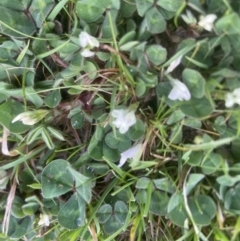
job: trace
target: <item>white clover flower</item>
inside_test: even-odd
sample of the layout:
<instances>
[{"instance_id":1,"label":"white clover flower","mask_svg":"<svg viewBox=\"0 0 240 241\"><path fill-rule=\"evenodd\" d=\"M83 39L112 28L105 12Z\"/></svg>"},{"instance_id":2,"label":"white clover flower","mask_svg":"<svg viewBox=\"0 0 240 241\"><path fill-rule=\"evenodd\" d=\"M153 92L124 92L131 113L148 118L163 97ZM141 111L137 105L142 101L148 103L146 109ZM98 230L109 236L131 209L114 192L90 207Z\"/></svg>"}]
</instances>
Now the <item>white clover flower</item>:
<instances>
[{"instance_id":1,"label":"white clover flower","mask_svg":"<svg viewBox=\"0 0 240 241\"><path fill-rule=\"evenodd\" d=\"M50 225L49 216L46 214L40 214L40 219L38 223L38 225L42 225L49 226Z\"/></svg>"},{"instance_id":2,"label":"white clover flower","mask_svg":"<svg viewBox=\"0 0 240 241\"><path fill-rule=\"evenodd\" d=\"M165 74L168 74L174 70L181 62L183 56L181 54L178 58L171 62L171 63L165 72Z\"/></svg>"},{"instance_id":3,"label":"white clover flower","mask_svg":"<svg viewBox=\"0 0 240 241\"><path fill-rule=\"evenodd\" d=\"M135 124L136 123L136 119L135 112L134 110L125 109L121 109L119 110L114 110L111 112L111 116L116 119L111 123L115 126L115 127L119 129L119 131L121 134L125 134L131 126Z\"/></svg>"},{"instance_id":4,"label":"white clover flower","mask_svg":"<svg viewBox=\"0 0 240 241\"><path fill-rule=\"evenodd\" d=\"M133 159L134 162L137 162L141 156L142 154L142 144L138 144L134 146L122 153L121 152L121 157L118 167L120 167L124 165L128 158L129 159Z\"/></svg>"},{"instance_id":5,"label":"white clover flower","mask_svg":"<svg viewBox=\"0 0 240 241\"><path fill-rule=\"evenodd\" d=\"M190 100L191 96L191 95L186 85L177 79L171 79L170 81L173 86L172 90L171 91L168 96L169 99L173 100L177 100L177 99L181 101L184 100Z\"/></svg>"},{"instance_id":6,"label":"white clover flower","mask_svg":"<svg viewBox=\"0 0 240 241\"><path fill-rule=\"evenodd\" d=\"M85 57L92 57L95 53L90 50L86 48L87 49L83 49L83 51L81 53L82 56Z\"/></svg>"},{"instance_id":7,"label":"white clover flower","mask_svg":"<svg viewBox=\"0 0 240 241\"><path fill-rule=\"evenodd\" d=\"M84 57L90 57L94 55L94 52L93 52L89 50L95 47L99 47L99 41L94 37L93 37L86 32L84 31L80 33L79 38L80 45L83 49L82 53L80 54Z\"/></svg>"},{"instance_id":8,"label":"white clover flower","mask_svg":"<svg viewBox=\"0 0 240 241\"><path fill-rule=\"evenodd\" d=\"M215 14L209 14L205 16L201 16L200 18L200 22L199 20L198 25L208 31L212 31L213 25L213 23L217 17Z\"/></svg>"},{"instance_id":9,"label":"white clover flower","mask_svg":"<svg viewBox=\"0 0 240 241\"><path fill-rule=\"evenodd\" d=\"M24 112L16 116L12 121L12 123L19 121L22 121L23 124L28 125L33 125L45 117L48 113L48 111L46 110L37 110L35 111L30 111Z\"/></svg>"},{"instance_id":10,"label":"white clover flower","mask_svg":"<svg viewBox=\"0 0 240 241\"><path fill-rule=\"evenodd\" d=\"M228 108L232 107L235 103L239 105L240 105L240 88L236 88L232 93L227 93L225 97L225 106Z\"/></svg>"}]
</instances>

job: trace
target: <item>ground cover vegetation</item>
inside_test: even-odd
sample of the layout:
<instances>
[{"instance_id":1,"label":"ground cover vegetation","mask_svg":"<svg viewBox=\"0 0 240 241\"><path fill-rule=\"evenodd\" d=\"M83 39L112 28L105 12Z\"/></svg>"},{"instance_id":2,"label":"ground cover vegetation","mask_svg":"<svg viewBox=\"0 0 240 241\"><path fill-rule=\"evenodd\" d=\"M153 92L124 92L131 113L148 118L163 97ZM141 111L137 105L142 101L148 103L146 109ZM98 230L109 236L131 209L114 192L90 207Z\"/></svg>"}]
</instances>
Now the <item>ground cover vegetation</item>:
<instances>
[{"instance_id":1,"label":"ground cover vegetation","mask_svg":"<svg viewBox=\"0 0 240 241\"><path fill-rule=\"evenodd\" d=\"M6 240L113 241L128 240L132 241L193 240L213 240L230 241L239 240L240 224L240 110L240 2L231 0L26 0L0 0L0 120L1 145L0 164L0 240Z\"/></svg>"}]
</instances>

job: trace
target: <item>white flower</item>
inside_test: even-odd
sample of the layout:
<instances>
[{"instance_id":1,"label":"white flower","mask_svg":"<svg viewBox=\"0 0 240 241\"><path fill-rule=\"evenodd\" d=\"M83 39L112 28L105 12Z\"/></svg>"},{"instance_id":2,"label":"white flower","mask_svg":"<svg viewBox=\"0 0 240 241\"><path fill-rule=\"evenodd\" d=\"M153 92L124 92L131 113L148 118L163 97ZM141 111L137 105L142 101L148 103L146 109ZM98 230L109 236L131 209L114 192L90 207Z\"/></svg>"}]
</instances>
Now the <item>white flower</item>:
<instances>
[{"instance_id":1,"label":"white flower","mask_svg":"<svg viewBox=\"0 0 240 241\"><path fill-rule=\"evenodd\" d=\"M130 127L136 123L136 117L134 112L135 112L134 110L122 109L118 110L114 110L111 112L111 116L116 119L111 123L117 128L118 128L120 133L123 134L127 132Z\"/></svg>"},{"instance_id":2,"label":"white flower","mask_svg":"<svg viewBox=\"0 0 240 241\"><path fill-rule=\"evenodd\" d=\"M200 19L200 21L198 23L199 26L207 30L207 31L211 31L213 27L213 23L217 17L215 14L209 14L205 16L201 16Z\"/></svg>"},{"instance_id":3,"label":"white flower","mask_svg":"<svg viewBox=\"0 0 240 241\"><path fill-rule=\"evenodd\" d=\"M95 53L88 49L83 49L83 51L81 53L82 56L85 57L92 57Z\"/></svg>"},{"instance_id":4,"label":"white flower","mask_svg":"<svg viewBox=\"0 0 240 241\"><path fill-rule=\"evenodd\" d=\"M181 54L179 57L172 62L171 63L165 72L165 74L168 74L174 70L181 62L183 56Z\"/></svg>"},{"instance_id":5,"label":"white flower","mask_svg":"<svg viewBox=\"0 0 240 241\"><path fill-rule=\"evenodd\" d=\"M30 111L24 112L16 116L12 121L12 123L19 121L22 121L23 124L28 125L33 125L39 121L40 120L44 118L48 113L48 111L46 110L37 110L35 111Z\"/></svg>"},{"instance_id":6,"label":"white flower","mask_svg":"<svg viewBox=\"0 0 240 241\"><path fill-rule=\"evenodd\" d=\"M168 98L172 100L177 100L177 99L181 101L184 100L190 100L191 96L191 95L186 85L177 79L171 79L170 81L173 86L173 88L170 93L169 92Z\"/></svg>"},{"instance_id":7,"label":"white flower","mask_svg":"<svg viewBox=\"0 0 240 241\"><path fill-rule=\"evenodd\" d=\"M142 154L142 144L138 144L134 146L122 153L121 152L121 157L118 167L120 167L124 165L128 158L129 159L133 159L134 162L137 162Z\"/></svg>"},{"instance_id":8,"label":"white flower","mask_svg":"<svg viewBox=\"0 0 240 241\"><path fill-rule=\"evenodd\" d=\"M90 57L94 55L94 52L93 52L89 50L95 47L99 47L99 41L94 37L93 37L86 32L84 31L80 33L79 38L80 45L83 49L82 53L80 54L85 57Z\"/></svg>"},{"instance_id":9,"label":"white flower","mask_svg":"<svg viewBox=\"0 0 240 241\"><path fill-rule=\"evenodd\" d=\"M42 225L49 226L50 222L49 220L49 216L46 214L40 214L40 219L38 223L38 225Z\"/></svg>"},{"instance_id":10,"label":"white flower","mask_svg":"<svg viewBox=\"0 0 240 241\"><path fill-rule=\"evenodd\" d=\"M239 105L240 105L240 88L236 88L238 89L233 89L235 90L231 93L227 93L226 95L225 102L225 106L228 108L232 107L235 103Z\"/></svg>"}]
</instances>

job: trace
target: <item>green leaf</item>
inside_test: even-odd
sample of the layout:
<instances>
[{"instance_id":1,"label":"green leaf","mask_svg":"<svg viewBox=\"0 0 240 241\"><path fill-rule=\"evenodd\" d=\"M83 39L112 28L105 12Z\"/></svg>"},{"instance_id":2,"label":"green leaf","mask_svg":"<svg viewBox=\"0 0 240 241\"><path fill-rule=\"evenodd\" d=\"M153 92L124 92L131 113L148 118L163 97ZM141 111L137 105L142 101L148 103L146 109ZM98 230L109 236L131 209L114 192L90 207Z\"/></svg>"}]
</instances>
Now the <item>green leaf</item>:
<instances>
[{"instance_id":1,"label":"green leaf","mask_svg":"<svg viewBox=\"0 0 240 241\"><path fill-rule=\"evenodd\" d=\"M230 13L232 14L225 15L218 20L215 25L216 27L216 29L219 35L222 33L229 35L235 34L239 34L239 29L237 27L240 23L240 19L238 14L236 13Z\"/></svg>"},{"instance_id":2,"label":"green leaf","mask_svg":"<svg viewBox=\"0 0 240 241\"><path fill-rule=\"evenodd\" d=\"M183 72L182 75L183 79L189 90L192 96L196 97L197 98L201 98L204 96L205 88L205 80L199 72L195 70L186 68Z\"/></svg>"},{"instance_id":3,"label":"green leaf","mask_svg":"<svg viewBox=\"0 0 240 241\"><path fill-rule=\"evenodd\" d=\"M135 187L138 189L147 189L149 184L151 181L149 178L145 177L142 177L139 179L138 180Z\"/></svg>"},{"instance_id":4,"label":"green leaf","mask_svg":"<svg viewBox=\"0 0 240 241\"><path fill-rule=\"evenodd\" d=\"M136 31L131 31L129 32L128 32L124 35L123 35L119 41L120 50L121 50L121 46L128 43L129 42L133 41L136 35Z\"/></svg>"},{"instance_id":5,"label":"green leaf","mask_svg":"<svg viewBox=\"0 0 240 241\"><path fill-rule=\"evenodd\" d=\"M103 147L102 149L103 144L102 141L97 140L95 136L93 136L91 140L87 150L89 155L89 156L95 160L102 160L103 154Z\"/></svg>"},{"instance_id":6,"label":"green leaf","mask_svg":"<svg viewBox=\"0 0 240 241\"><path fill-rule=\"evenodd\" d=\"M24 204L22 207L23 213L26 215L30 216L34 214L38 209L39 208L39 204L35 202L29 202L31 203Z\"/></svg>"},{"instance_id":7,"label":"green leaf","mask_svg":"<svg viewBox=\"0 0 240 241\"><path fill-rule=\"evenodd\" d=\"M40 136L44 127L43 126L39 126L35 128L28 133L27 139L27 143L30 144L34 141L37 140L37 137Z\"/></svg>"},{"instance_id":8,"label":"green leaf","mask_svg":"<svg viewBox=\"0 0 240 241\"><path fill-rule=\"evenodd\" d=\"M153 5L154 1L152 0L136 0L136 5L138 13L140 16L144 16L148 9L150 9Z\"/></svg>"},{"instance_id":9,"label":"green leaf","mask_svg":"<svg viewBox=\"0 0 240 241\"><path fill-rule=\"evenodd\" d=\"M76 5L76 12L79 18L84 20L88 23L96 21L104 12L105 10L109 5L111 1L112 0L100 0L102 1L97 0L93 0L90 2L87 0L81 0L83 1L78 1Z\"/></svg>"},{"instance_id":10,"label":"green leaf","mask_svg":"<svg viewBox=\"0 0 240 241\"><path fill-rule=\"evenodd\" d=\"M31 223L31 219L30 217L26 217L23 219L18 219L12 216L11 215L10 220L8 232L8 236L12 237L10 238L12 239L19 240L28 232L28 228L29 228Z\"/></svg>"},{"instance_id":11,"label":"green leaf","mask_svg":"<svg viewBox=\"0 0 240 241\"><path fill-rule=\"evenodd\" d=\"M19 218L19 219L24 217L26 216L23 212L22 207L24 204L23 200L20 197L16 196L15 197L11 208L11 212L14 217Z\"/></svg>"},{"instance_id":12,"label":"green leaf","mask_svg":"<svg viewBox=\"0 0 240 241\"><path fill-rule=\"evenodd\" d=\"M89 178L74 170L73 168L69 167L68 168L72 175L75 181L75 185L76 191L78 194L85 202L90 203L92 195L91 192L91 183L90 178Z\"/></svg>"},{"instance_id":13,"label":"green leaf","mask_svg":"<svg viewBox=\"0 0 240 241\"><path fill-rule=\"evenodd\" d=\"M50 150L54 149L54 145L48 131L44 128L42 128L42 130L41 135L43 140L47 146Z\"/></svg>"},{"instance_id":14,"label":"green leaf","mask_svg":"<svg viewBox=\"0 0 240 241\"><path fill-rule=\"evenodd\" d=\"M57 130L56 129L49 126L48 125L47 130L49 130L50 134L51 134L56 138L63 141L65 140L61 132Z\"/></svg>"},{"instance_id":15,"label":"green leaf","mask_svg":"<svg viewBox=\"0 0 240 241\"><path fill-rule=\"evenodd\" d=\"M106 38L112 38L112 35L117 36L118 34L118 29L116 24L116 20L118 15L118 10L112 9L109 11L108 11L105 17L104 21L102 25L102 29L103 37Z\"/></svg>"},{"instance_id":16,"label":"green leaf","mask_svg":"<svg viewBox=\"0 0 240 241\"><path fill-rule=\"evenodd\" d=\"M149 61L155 65L159 65L166 61L167 55L167 50L161 46L159 45L149 45L151 46L147 47L146 52L147 56L149 59Z\"/></svg>"},{"instance_id":17,"label":"green leaf","mask_svg":"<svg viewBox=\"0 0 240 241\"><path fill-rule=\"evenodd\" d=\"M171 125L178 122L182 120L185 116L182 112L181 110L177 110L173 112L169 117L167 121L167 124L170 125Z\"/></svg>"},{"instance_id":18,"label":"green leaf","mask_svg":"<svg viewBox=\"0 0 240 241\"><path fill-rule=\"evenodd\" d=\"M193 173L189 175L188 178L186 185L186 195L188 195L195 187L205 176L206 175L201 174Z\"/></svg>"},{"instance_id":19,"label":"green leaf","mask_svg":"<svg viewBox=\"0 0 240 241\"><path fill-rule=\"evenodd\" d=\"M169 201L168 193L155 190L155 191L152 192L151 198L149 211L157 215L166 215L167 213L167 208Z\"/></svg>"},{"instance_id":20,"label":"green leaf","mask_svg":"<svg viewBox=\"0 0 240 241\"><path fill-rule=\"evenodd\" d=\"M137 121L134 125L129 128L128 134L129 138L133 141L135 141L139 139L144 135L145 131L145 126L143 122L141 121L143 120L137 119Z\"/></svg>"},{"instance_id":21,"label":"green leaf","mask_svg":"<svg viewBox=\"0 0 240 241\"><path fill-rule=\"evenodd\" d=\"M121 1L121 6L120 11L121 15L125 18L127 18L131 17L134 12L135 12L136 8L135 0L131 0L127 1Z\"/></svg>"},{"instance_id":22,"label":"green leaf","mask_svg":"<svg viewBox=\"0 0 240 241\"><path fill-rule=\"evenodd\" d=\"M47 106L51 108L55 108L59 103L61 100L61 95L60 90L56 89L58 90L54 90L49 94L45 97L44 101Z\"/></svg>"},{"instance_id":23,"label":"green leaf","mask_svg":"<svg viewBox=\"0 0 240 241\"><path fill-rule=\"evenodd\" d=\"M112 206L108 204L105 204L101 206L97 212L96 215L99 220L100 223L104 223L108 221L107 220L111 217L112 213Z\"/></svg>"},{"instance_id":24,"label":"green leaf","mask_svg":"<svg viewBox=\"0 0 240 241\"><path fill-rule=\"evenodd\" d=\"M182 5L184 2L184 0L158 0L157 3L157 5L161 6L163 8L168 11L176 12Z\"/></svg>"},{"instance_id":25,"label":"green leaf","mask_svg":"<svg viewBox=\"0 0 240 241\"><path fill-rule=\"evenodd\" d=\"M187 164L194 166L196 166L200 165L201 161L203 160L204 154L202 151L195 151L191 153L188 160L187 159Z\"/></svg>"},{"instance_id":26,"label":"green leaf","mask_svg":"<svg viewBox=\"0 0 240 241\"><path fill-rule=\"evenodd\" d=\"M145 189L139 189L135 197L137 202L140 204L145 204L147 200L147 190Z\"/></svg>"},{"instance_id":27,"label":"green leaf","mask_svg":"<svg viewBox=\"0 0 240 241\"><path fill-rule=\"evenodd\" d=\"M157 179L153 180L153 182L156 188L161 190L172 194L176 191L176 187L174 183L171 179L167 178L159 178L161 179Z\"/></svg>"},{"instance_id":28,"label":"green leaf","mask_svg":"<svg viewBox=\"0 0 240 241\"><path fill-rule=\"evenodd\" d=\"M130 41L126 43L122 45L121 45L119 49L122 51L131 51L132 49L133 48L139 44L139 41Z\"/></svg>"},{"instance_id":29,"label":"green leaf","mask_svg":"<svg viewBox=\"0 0 240 241\"><path fill-rule=\"evenodd\" d=\"M98 69L96 64L90 61L85 61L83 69L87 74L90 79L94 79L97 75L98 73L97 71Z\"/></svg>"},{"instance_id":30,"label":"green leaf","mask_svg":"<svg viewBox=\"0 0 240 241\"><path fill-rule=\"evenodd\" d=\"M32 127L28 125L24 125L21 121L19 121L12 123L12 120L19 114L24 112L25 111L23 105L16 101L12 100L7 100L7 101L0 105L0 123L7 128L10 132L11 133L23 133L30 129Z\"/></svg>"},{"instance_id":31,"label":"green leaf","mask_svg":"<svg viewBox=\"0 0 240 241\"><path fill-rule=\"evenodd\" d=\"M32 1L28 0L24 1L14 0L10 3L6 0L2 0L0 4L0 9L1 13L0 20L5 24L1 24L1 29L4 34L10 35L16 37L27 37L24 35L32 35L37 29L36 27L40 28L42 26L43 22L51 10L54 4L54 0L34 0ZM15 30L11 30L11 28Z\"/></svg>"},{"instance_id":32,"label":"green leaf","mask_svg":"<svg viewBox=\"0 0 240 241\"><path fill-rule=\"evenodd\" d=\"M123 225L127 217L128 212L129 212L127 207L124 202L120 201L117 201L114 206L114 214L116 218L116 220L120 223L118 224Z\"/></svg>"},{"instance_id":33,"label":"green leaf","mask_svg":"<svg viewBox=\"0 0 240 241\"><path fill-rule=\"evenodd\" d=\"M120 134L118 131L115 136L114 132L111 132L107 134L105 138L105 141L108 146L113 149L117 149L121 152L125 151L126 150L131 146L131 142L127 136L127 135Z\"/></svg>"},{"instance_id":34,"label":"green leaf","mask_svg":"<svg viewBox=\"0 0 240 241\"><path fill-rule=\"evenodd\" d=\"M136 96L140 98L141 97L142 97L146 94L147 90L147 86L143 80L139 78L136 78L136 89L135 87Z\"/></svg>"},{"instance_id":35,"label":"green leaf","mask_svg":"<svg viewBox=\"0 0 240 241\"><path fill-rule=\"evenodd\" d=\"M180 104L180 109L185 115L196 118L201 118L205 117L209 115L213 112L213 107L210 101L205 97L204 97L200 99L193 97L192 96L190 101L184 101L184 102L181 106Z\"/></svg>"},{"instance_id":36,"label":"green leaf","mask_svg":"<svg viewBox=\"0 0 240 241\"><path fill-rule=\"evenodd\" d=\"M188 216L186 212L183 200L183 196L181 194L177 193L176 193L172 195L168 204L168 215L171 221L175 224L179 226L184 227L184 224L185 222L188 218Z\"/></svg>"},{"instance_id":37,"label":"green leaf","mask_svg":"<svg viewBox=\"0 0 240 241\"><path fill-rule=\"evenodd\" d=\"M120 160L120 154L118 150L116 149L110 148L104 141L103 146L103 154L105 158L113 162L116 162Z\"/></svg>"},{"instance_id":38,"label":"green leaf","mask_svg":"<svg viewBox=\"0 0 240 241\"><path fill-rule=\"evenodd\" d=\"M233 177L227 174L225 175L219 176L216 180L219 184L224 186L228 186L230 187L234 185L238 182L240 181L240 175L233 176Z\"/></svg>"},{"instance_id":39,"label":"green leaf","mask_svg":"<svg viewBox=\"0 0 240 241\"><path fill-rule=\"evenodd\" d=\"M10 178L5 170L0 170L0 190L1 190L5 189L8 183L9 179Z\"/></svg>"},{"instance_id":40,"label":"green leaf","mask_svg":"<svg viewBox=\"0 0 240 241\"><path fill-rule=\"evenodd\" d=\"M171 134L169 138L170 142L176 144L180 143L181 141L182 143L182 125L179 123L178 123L174 125L171 130Z\"/></svg>"},{"instance_id":41,"label":"green leaf","mask_svg":"<svg viewBox=\"0 0 240 241\"><path fill-rule=\"evenodd\" d=\"M239 201L240 195L240 183L238 183L234 188L230 188L226 193L225 196L224 205L225 209L230 210L235 214L239 216L240 214L240 205Z\"/></svg>"},{"instance_id":42,"label":"green leaf","mask_svg":"<svg viewBox=\"0 0 240 241\"><path fill-rule=\"evenodd\" d=\"M197 195L199 196L194 196L189 198L188 202L189 208L191 212L192 216L194 220L197 225L206 226L210 224L212 219L216 214L216 206L214 202L209 196L203 195Z\"/></svg>"},{"instance_id":43,"label":"green leaf","mask_svg":"<svg viewBox=\"0 0 240 241\"><path fill-rule=\"evenodd\" d=\"M58 219L59 224L63 227L71 230L76 229L84 225L85 221L86 204L85 204L84 200L80 198L77 194L78 193L74 193L71 197L62 207L58 213L57 217Z\"/></svg>"},{"instance_id":44,"label":"green leaf","mask_svg":"<svg viewBox=\"0 0 240 241\"><path fill-rule=\"evenodd\" d=\"M203 173L208 175L213 173L219 170L220 166L224 163L224 161L221 155L216 153L210 153L210 154L206 160L204 160L204 161L201 165L202 171Z\"/></svg>"},{"instance_id":45,"label":"green leaf","mask_svg":"<svg viewBox=\"0 0 240 241\"><path fill-rule=\"evenodd\" d=\"M80 112L76 114L71 117L71 124L74 129L80 129L84 126L85 122L85 120L84 116L82 112Z\"/></svg>"},{"instance_id":46,"label":"green leaf","mask_svg":"<svg viewBox=\"0 0 240 241\"><path fill-rule=\"evenodd\" d=\"M46 198L52 198L57 197L70 191L73 189L74 180L72 175L68 168L69 164L66 160L58 159L53 161L45 167L42 173L41 181L42 185L42 195Z\"/></svg>"},{"instance_id":47,"label":"green leaf","mask_svg":"<svg viewBox=\"0 0 240 241\"><path fill-rule=\"evenodd\" d=\"M122 224L117 220L115 215L112 215L106 223L105 222L103 229L104 227L104 232L107 234L112 234L119 230L122 226Z\"/></svg>"},{"instance_id":48,"label":"green leaf","mask_svg":"<svg viewBox=\"0 0 240 241\"><path fill-rule=\"evenodd\" d=\"M157 8L154 7L147 11L145 18L146 23L148 31L152 33L153 34L157 34L165 31L166 27L166 22L162 15L161 14L157 9Z\"/></svg>"}]
</instances>

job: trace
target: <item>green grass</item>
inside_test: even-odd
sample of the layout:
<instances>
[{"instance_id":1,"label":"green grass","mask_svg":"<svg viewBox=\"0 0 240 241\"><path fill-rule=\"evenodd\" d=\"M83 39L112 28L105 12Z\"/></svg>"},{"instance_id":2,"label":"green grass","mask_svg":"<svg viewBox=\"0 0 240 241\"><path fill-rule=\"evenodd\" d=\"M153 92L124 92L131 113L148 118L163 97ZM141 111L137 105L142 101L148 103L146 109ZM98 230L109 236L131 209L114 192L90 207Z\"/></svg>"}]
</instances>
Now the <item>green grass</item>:
<instances>
[{"instance_id":1,"label":"green grass","mask_svg":"<svg viewBox=\"0 0 240 241\"><path fill-rule=\"evenodd\" d=\"M138 241L183 241L212 240L239 241L240 186L239 145L240 121L239 117L240 91L239 42L240 4L235 1L186 1L181 0L155 1L131 0L127 1L95 0L89 1L43 0L29 1L28 6L14 0L0 2L0 9L3 14L0 18L0 123L2 150L0 157L0 240L119 241L123 240ZM214 13L216 17L209 31L198 25L199 17ZM81 32L89 34L86 39L78 40ZM119 167L120 160L125 163Z\"/></svg>"}]
</instances>

